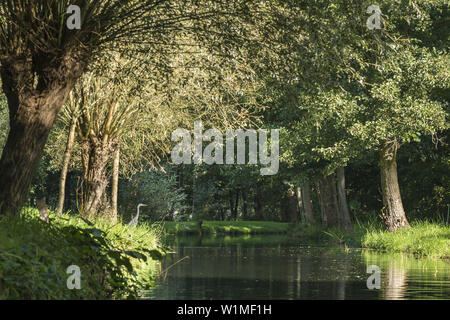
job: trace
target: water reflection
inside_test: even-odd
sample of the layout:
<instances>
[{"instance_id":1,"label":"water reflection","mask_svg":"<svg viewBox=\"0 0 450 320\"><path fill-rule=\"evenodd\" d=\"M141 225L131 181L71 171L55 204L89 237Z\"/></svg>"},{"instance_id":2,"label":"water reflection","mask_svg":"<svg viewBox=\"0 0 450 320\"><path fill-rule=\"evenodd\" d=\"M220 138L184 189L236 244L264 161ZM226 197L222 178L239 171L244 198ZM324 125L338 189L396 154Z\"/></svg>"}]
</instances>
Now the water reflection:
<instances>
[{"instance_id":1,"label":"water reflection","mask_svg":"<svg viewBox=\"0 0 450 320\"><path fill-rule=\"evenodd\" d=\"M382 285L381 290L383 299L399 300L404 299L450 299L450 261L446 260L423 259L414 258L409 255L397 254L379 254L371 252L365 252L364 255L366 263L378 265L382 268Z\"/></svg>"},{"instance_id":2,"label":"water reflection","mask_svg":"<svg viewBox=\"0 0 450 320\"><path fill-rule=\"evenodd\" d=\"M406 281L407 277L407 271L408 270L396 267L396 261L390 261L387 268L385 285L384 296L385 299L394 300L401 300L405 298L406 289L407 283Z\"/></svg>"},{"instance_id":3,"label":"water reflection","mask_svg":"<svg viewBox=\"0 0 450 320\"><path fill-rule=\"evenodd\" d=\"M158 286L145 294L147 298L166 299L352 299L422 299L431 298L450 299L450 266L448 262L418 259L402 255L375 254L356 249L347 251L339 247L325 247L301 245L281 236L267 236L261 237L195 238L174 238L174 252L163 263L162 269L167 271L163 273L158 281ZM382 290L369 290L365 284L369 275L366 271L367 266L372 264L380 266L382 273Z\"/></svg>"}]
</instances>

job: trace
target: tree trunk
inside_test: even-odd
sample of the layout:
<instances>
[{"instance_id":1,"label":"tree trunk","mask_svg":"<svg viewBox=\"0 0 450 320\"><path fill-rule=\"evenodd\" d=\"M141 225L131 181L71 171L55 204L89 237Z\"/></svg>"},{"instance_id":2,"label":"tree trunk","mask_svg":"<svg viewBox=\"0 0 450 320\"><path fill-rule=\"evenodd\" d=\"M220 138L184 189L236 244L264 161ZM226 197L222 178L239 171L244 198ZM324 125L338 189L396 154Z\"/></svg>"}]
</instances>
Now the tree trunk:
<instances>
[{"instance_id":1,"label":"tree trunk","mask_svg":"<svg viewBox=\"0 0 450 320\"><path fill-rule=\"evenodd\" d=\"M72 177L73 175L71 171L68 171L66 180L65 197L65 206L66 210L70 210L70 209L72 206L72 196L71 192L72 188L72 183L71 185Z\"/></svg>"},{"instance_id":2,"label":"tree trunk","mask_svg":"<svg viewBox=\"0 0 450 320\"><path fill-rule=\"evenodd\" d=\"M323 186L321 186L321 178L319 178L316 183L316 187L319 203L321 218L321 224L324 226L328 225L327 224L327 217L325 211L325 206L324 202L323 193L324 193Z\"/></svg>"},{"instance_id":3,"label":"tree trunk","mask_svg":"<svg viewBox=\"0 0 450 320\"><path fill-rule=\"evenodd\" d=\"M280 221L283 222L287 222L288 220L287 198L286 193L287 195L287 187L283 182L280 189L281 191L281 196L279 199L280 217Z\"/></svg>"},{"instance_id":4,"label":"tree trunk","mask_svg":"<svg viewBox=\"0 0 450 320\"><path fill-rule=\"evenodd\" d=\"M305 215L304 212L304 207L302 193L301 187L297 187L296 189L297 203L299 212L300 220L302 221L306 221Z\"/></svg>"},{"instance_id":5,"label":"tree trunk","mask_svg":"<svg viewBox=\"0 0 450 320\"><path fill-rule=\"evenodd\" d=\"M345 171L344 167L337 168L337 189L338 193L339 213L339 220L341 226L348 232L353 232L353 229L350 217L345 189Z\"/></svg>"},{"instance_id":6,"label":"tree trunk","mask_svg":"<svg viewBox=\"0 0 450 320\"><path fill-rule=\"evenodd\" d=\"M234 210L233 193L231 189L229 192L229 197L230 213L230 220L232 220L234 215Z\"/></svg>"},{"instance_id":7,"label":"tree trunk","mask_svg":"<svg viewBox=\"0 0 450 320\"><path fill-rule=\"evenodd\" d=\"M10 131L0 159L0 214L10 213L17 214L27 199L31 181L41 158L49 133L60 110L73 86L84 70L86 59L72 56L73 52L67 52L62 56L49 62L45 60L37 61L23 53L23 56L2 56L0 63L0 72L3 91L8 101L10 124Z\"/></svg>"},{"instance_id":8,"label":"tree trunk","mask_svg":"<svg viewBox=\"0 0 450 320\"><path fill-rule=\"evenodd\" d=\"M237 222L238 216L239 200L239 193L240 193L239 189L236 190L235 199L234 216L234 220L236 220Z\"/></svg>"},{"instance_id":9,"label":"tree trunk","mask_svg":"<svg viewBox=\"0 0 450 320\"><path fill-rule=\"evenodd\" d=\"M387 228L387 230L391 232L402 228L410 226L406 217L403 206L398 182L396 158L398 143L395 141L390 143L385 142L382 147L380 153L380 159L381 181L383 200L383 206L382 217Z\"/></svg>"},{"instance_id":10,"label":"tree trunk","mask_svg":"<svg viewBox=\"0 0 450 320\"><path fill-rule=\"evenodd\" d=\"M118 208L118 188L119 176L120 154L120 146L118 145L114 153L113 165L112 174L112 193L111 200L112 214L112 218L113 222L117 222Z\"/></svg>"},{"instance_id":11,"label":"tree trunk","mask_svg":"<svg viewBox=\"0 0 450 320\"><path fill-rule=\"evenodd\" d=\"M305 218L307 222L311 223L315 223L315 218L314 220L313 212L311 194L311 189L309 181L308 181L303 184L303 185L301 189L302 191L302 196L304 208Z\"/></svg>"},{"instance_id":12,"label":"tree trunk","mask_svg":"<svg viewBox=\"0 0 450 320\"><path fill-rule=\"evenodd\" d=\"M287 196L288 203L287 208L288 218L291 223L298 223L299 221L299 212L297 209L298 200L297 197L295 190L293 186L289 186Z\"/></svg>"},{"instance_id":13,"label":"tree trunk","mask_svg":"<svg viewBox=\"0 0 450 320\"><path fill-rule=\"evenodd\" d=\"M339 227L339 221L338 217L339 213L339 209L337 197L337 192L335 175L332 174L326 177L321 177L319 181L319 186L322 209L322 214L323 214L326 225L328 228Z\"/></svg>"},{"instance_id":14,"label":"tree trunk","mask_svg":"<svg viewBox=\"0 0 450 320\"><path fill-rule=\"evenodd\" d=\"M13 96L3 84L4 93L7 95L10 114L10 129L0 162L0 213L4 214L6 213L17 214L27 199L32 178L36 170L40 160L50 131L53 125L55 118L67 97L68 89L62 89L55 92L35 96L31 95L25 97Z\"/></svg>"},{"instance_id":15,"label":"tree trunk","mask_svg":"<svg viewBox=\"0 0 450 320\"><path fill-rule=\"evenodd\" d=\"M62 213L64 205L65 196L66 182L67 174L70 162L71 154L75 138L76 120L76 116L72 117L69 133L67 140L66 147L63 160L63 164L61 174L60 176L59 191L58 205L56 211L59 216Z\"/></svg>"},{"instance_id":16,"label":"tree trunk","mask_svg":"<svg viewBox=\"0 0 450 320\"><path fill-rule=\"evenodd\" d=\"M294 223L298 222L297 205L297 200L295 192L293 186L283 184L282 188L283 194L280 200L280 206L281 220L284 222L290 222Z\"/></svg>"},{"instance_id":17,"label":"tree trunk","mask_svg":"<svg viewBox=\"0 0 450 320\"><path fill-rule=\"evenodd\" d=\"M261 198L261 187L259 183L256 184L255 193L254 203L256 219L259 220L263 220L264 217L263 216Z\"/></svg>"},{"instance_id":18,"label":"tree trunk","mask_svg":"<svg viewBox=\"0 0 450 320\"><path fill-rule=\"evenodd\" d=\"M242 191L242 212L243 220L246 220L247 218L247 192L244 188Z\"/></svg>"},{"instance_id":19,"label":"tree trunk","mask_svg":"<svg viewBox=\"0 0 450 320\"><path fill-rule=\"evenodd\" d=\"M107 165L116 147L110 141L105 143L99 139L94 138L81 142L82 149L83 179L85 190L83 212L87 217L99 215L101 210L105 210L105 204L107 207L107 203L104 202L105 198L104 196L106 188L108 184L107 169Z\"/></svg>"}]
</instances>

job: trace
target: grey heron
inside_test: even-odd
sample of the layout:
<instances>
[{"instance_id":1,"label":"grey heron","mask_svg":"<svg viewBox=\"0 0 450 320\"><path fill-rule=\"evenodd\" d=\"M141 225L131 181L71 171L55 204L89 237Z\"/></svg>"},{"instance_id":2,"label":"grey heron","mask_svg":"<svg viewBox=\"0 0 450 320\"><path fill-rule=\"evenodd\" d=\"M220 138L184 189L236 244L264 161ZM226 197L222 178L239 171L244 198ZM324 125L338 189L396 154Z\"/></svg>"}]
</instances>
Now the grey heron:
<instances>
[{"instance_id":1,"label":"grey heron","mask_svg":"<svg viewBox=\"0 0 450 320\"><path fill-rule=\"evenodd\" d=\"M139 205L138 203L137 209L137 213L135 217L130 221L129 226L136 226L138 223L139 215L140 211L140 207L146 206L148 205L140 203Z\"/></svg>"}]
</instances>

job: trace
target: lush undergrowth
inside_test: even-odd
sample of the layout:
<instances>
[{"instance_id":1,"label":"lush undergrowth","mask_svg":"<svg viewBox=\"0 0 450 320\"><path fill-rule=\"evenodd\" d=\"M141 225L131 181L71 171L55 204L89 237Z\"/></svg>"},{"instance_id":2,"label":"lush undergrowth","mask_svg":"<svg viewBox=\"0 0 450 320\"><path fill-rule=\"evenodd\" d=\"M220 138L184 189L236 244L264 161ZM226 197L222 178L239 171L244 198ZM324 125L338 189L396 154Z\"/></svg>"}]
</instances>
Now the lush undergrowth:
<instances>
[{"instance_id":1,"label":"lush undergrowth","mask_svg":"<svg viewBox=\"0 0 450 320\"><path fill-rule=\"evenodd\" d=\"M78 217L66 215L58 216L51 214L49 225L39 219L37 210L28 209L23 211L19 217L6 216L0 218L0 299L92 299L137 298L141 290L147 288L153 284L154 272L158 267L162 252L159 246L159 233L153 226L143 224L133 228L119 223L114 225L106 221L96 220L91 226ZM67 283L72 281L70 277L73 273L67 273L67 268L73 265L79 266L81 273L81 289L69 289Z\"/></svg>"},{"instance_id":2,"label":"lush undergrowth","mask_svg":"<svg viewBox=\"0 0 450 320\"><path fill-rule=\"evenodd\" d=\"M201 228L202 234L275 234L286 233L289 227L288 223L261 221L203 221ZM198 222L191 221L189 222L165 222L163 225L167 233L172 234L200 234L200 227Z\"/></svg>"}]
</instances>

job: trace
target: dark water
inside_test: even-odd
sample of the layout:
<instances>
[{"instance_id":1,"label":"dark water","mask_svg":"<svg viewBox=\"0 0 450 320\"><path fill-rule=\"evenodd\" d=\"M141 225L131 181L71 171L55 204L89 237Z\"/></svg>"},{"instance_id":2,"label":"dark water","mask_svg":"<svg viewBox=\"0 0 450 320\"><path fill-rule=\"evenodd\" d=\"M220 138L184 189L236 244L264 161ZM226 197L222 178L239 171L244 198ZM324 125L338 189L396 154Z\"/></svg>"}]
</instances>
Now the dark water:
<instances>
[{"instance_id":1,"label":"dark water","mask_svg":"<svg viewBox=\"0 0 450 320\"><path fill-rule=\"evenodd\" d=\"M358 249L347 249L339 247L322 247L296 243L282 236L264 236L248 237L202 238L183 237L175 239L172 244L174 253L170 254L163 262L156 287L145 294L145 298L156 299L192 300L225 299L450 299L450 261L415 258L409 255L376 253ZM368 290L366 281L370 275L366 272L369 265L379 266L381 273L380 289Z\"/></svg>"}]
</instances>

